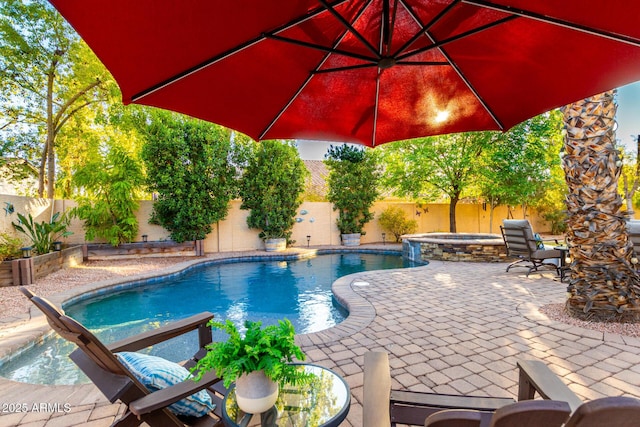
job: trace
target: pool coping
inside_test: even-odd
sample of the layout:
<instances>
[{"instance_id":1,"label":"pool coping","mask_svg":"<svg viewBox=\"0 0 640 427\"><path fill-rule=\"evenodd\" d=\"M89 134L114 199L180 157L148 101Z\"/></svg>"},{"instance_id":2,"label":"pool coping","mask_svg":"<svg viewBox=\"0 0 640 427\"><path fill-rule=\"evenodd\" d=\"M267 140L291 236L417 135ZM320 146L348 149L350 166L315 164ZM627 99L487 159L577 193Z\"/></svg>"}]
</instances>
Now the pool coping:
<instances>
[{"instance_id":1,"label":"pool coping","mask_svg":"<svg viewBox=\"0 0 640 427\"><path fill-rule=\"evenodd\" d=\"M79 286L47 296L48 300L63 308L70 304L102 294L139 286L155 279L158 281L169 276L182 274L188 270L202 264L216 264L270 260L274 259L291 260L310 258L319 255L335 253L353 253L402 254L401 245L364 245L357 247L319 247L310 249L302 248L290 248L283 252L271 252L257 251L208 254L203 257L182 262L166 268L125 277L109 279ZM296 341L299 346L327 344L353 334L365 328L374 320L376 314L374 306L352 289L352 284L362 272L348 275L337 279L331 286L335 298L349 313L346 319L337 325L321 331L296 335ZM0 319L0 332L10 331L5 335L0 334L0 366L8 362L42 341L54 332L48 324L45 317L36 306L31 306L28 313L12 317ZM31 384L42 387L76 387L79 385L51 385ZM0 381L25 384L5 378L0 376Z\"/></svg>"}]
</instances>

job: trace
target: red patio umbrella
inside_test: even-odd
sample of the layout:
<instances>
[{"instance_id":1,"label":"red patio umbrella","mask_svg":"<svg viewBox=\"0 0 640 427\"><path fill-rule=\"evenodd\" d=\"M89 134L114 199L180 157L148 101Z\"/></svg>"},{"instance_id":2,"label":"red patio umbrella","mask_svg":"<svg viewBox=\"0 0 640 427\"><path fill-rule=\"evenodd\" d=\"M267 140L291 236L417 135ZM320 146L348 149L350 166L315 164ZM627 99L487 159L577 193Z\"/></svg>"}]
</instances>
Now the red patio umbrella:
<instances>
[{"instance_id":1,"label":"red patio umbrella","mask_svg":"<svg viewBox=\"0 0 640 427\"><path fill-rule=\"evenodd\" d=\"M176 111L242 131L255 139L292 138L355 142L371 146L391 141L429 135L477 130L506 130L525 119L564 104L640 79L640 3L627 0L242 0L221 1L203 0L50 0L114 75L121 89L124 103L138 103Z\"/></svg>"}]
</instances>

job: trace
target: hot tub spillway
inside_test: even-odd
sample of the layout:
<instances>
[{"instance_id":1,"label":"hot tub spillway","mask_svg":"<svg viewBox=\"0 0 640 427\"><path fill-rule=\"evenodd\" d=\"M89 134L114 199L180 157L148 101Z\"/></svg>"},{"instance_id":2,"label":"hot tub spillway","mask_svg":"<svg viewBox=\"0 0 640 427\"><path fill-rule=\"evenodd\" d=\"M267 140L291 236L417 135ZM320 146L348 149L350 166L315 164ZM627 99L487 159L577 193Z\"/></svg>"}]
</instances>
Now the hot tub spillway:
<instances>
[{"instance_id":1,"label":"hot tub spillway","mask_svg":"<svg viewBox=\"0 0 640 427\"><path fill-rule=\"evenodd\" d=\"M403 256L411 261L423 262L431 260L485 262L501 262L506 261L506 249L502 236L495 234L471 233L424 233L420 234L406 235L402 237L403 247Z\"/></svg>"}]
</instances>

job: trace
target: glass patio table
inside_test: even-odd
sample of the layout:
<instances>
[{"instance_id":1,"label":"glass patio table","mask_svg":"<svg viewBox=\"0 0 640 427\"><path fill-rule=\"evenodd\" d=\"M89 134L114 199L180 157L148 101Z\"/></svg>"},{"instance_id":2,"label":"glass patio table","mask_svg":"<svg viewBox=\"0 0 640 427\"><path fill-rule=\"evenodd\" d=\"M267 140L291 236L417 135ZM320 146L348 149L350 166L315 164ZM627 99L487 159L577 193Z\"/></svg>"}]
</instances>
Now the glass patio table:
<instances>
[{"instance_id":1,"label":"glass patio table","mask_svg":"<svg viewBox=\"0 0 640 427\"><path fill-rule=\"evenodd\" d=\"M273 427L336 427L346 418L350 407L350 389L344 379L330 369L311 364L296 364L302 369L314 375L309 383L297 386L288 385L281 387L276 404L268 411L258 415L245 413L238 408L235 395L235 387L232 386L222 404L223 423L228 427L246 427L250 426Z\"/></svg>"}]
</instances>

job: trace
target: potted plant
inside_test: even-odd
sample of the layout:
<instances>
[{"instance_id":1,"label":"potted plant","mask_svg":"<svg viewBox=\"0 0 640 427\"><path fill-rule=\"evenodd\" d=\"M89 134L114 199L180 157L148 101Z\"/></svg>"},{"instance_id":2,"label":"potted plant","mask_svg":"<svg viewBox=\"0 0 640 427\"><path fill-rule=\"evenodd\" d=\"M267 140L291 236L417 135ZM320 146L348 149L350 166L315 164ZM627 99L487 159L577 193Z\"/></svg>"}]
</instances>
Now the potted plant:
<instances>
[{"instance_id":1,"label":"potted plant","mask_svg":"<svg viewBox=\"0 0 640 427\"><path fill-rule=\"evenodd\" d=\"M360 244L360 236L364 235L363 226L373 218L373 214L369 209L378 196L378 185L380 174L377 158L372 151L344 144L336 147L331 146L325 157L325 163L329 170L327 199L334 204L334 210L339 210L339 216L337 220L337 226L341 234L343 244L347 246L356 246Z\"/></svg>"},{"instance_id":2,"label":"potted plant","mask_svg":"<svg viewBox=\"0 0 640 427\"><path fill-rule=\"evenodd\" d=\"M284 250L291 236L296 213L302 201L301 196L304 191L305 178L308 172L295 147L289 144L273 140L261 142L250 150L249 158L240 183L240 195L242 199L241 209L247 209L251 211L247 219L247 225L252 228L261 230L259 237L265 241L266 251Z\"/></svg>"},{"instance_id":3,"label":"potted plant","mask_svg":"<svg viewBox=\"0 0 640 427\"><path fill-rule=\"evenodd\" d=\"M224 386L229 387L234 380L236 384L236 398L238 405L244 412L255 414L264 412L273 406L277 400L279 384L296 384L308 380L309 375L291 365L295 358L300 361L305 360L305 355L295 343L295 330L290 320L279 320L278 325L272 325L261 328L262 322L245 321L246 332L243 337L230 319L225 322L210 321L208 326L226 332L230 337L225 341L215 342L207 346L207 353L192 370L197 381L205 373L213 369L224 381Z\"/></svg>"}]
</instances>

